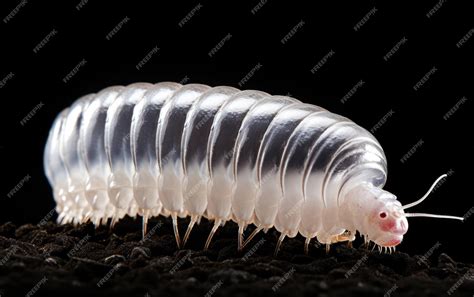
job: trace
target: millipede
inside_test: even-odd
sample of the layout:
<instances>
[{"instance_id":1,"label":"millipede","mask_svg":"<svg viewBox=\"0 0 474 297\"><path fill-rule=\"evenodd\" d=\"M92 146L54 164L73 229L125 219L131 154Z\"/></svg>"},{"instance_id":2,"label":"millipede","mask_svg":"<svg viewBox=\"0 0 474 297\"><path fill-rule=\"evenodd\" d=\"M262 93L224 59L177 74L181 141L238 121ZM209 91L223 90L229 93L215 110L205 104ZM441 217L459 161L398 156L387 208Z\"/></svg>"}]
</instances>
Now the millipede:
<instances>
[{"instance_id":1,"label":"millipede","mask_svg":"<svg viewBox=\"0 0 474 297\"><path fill-rule=\"evenodd\" d=\"M180 85L169 81L156 84L137 83L126 86L114 86L80 98L56 117L50 130L44 153L45 172L53 191L59 223L79 223L91 221L97 226L110 222L111 226L126 215L133 217L141 216L143 221L142 233L145 237L148 218L161 215L171 218L178 249L184 246L193 228L203 217L215 222L203 248L208 248L217 229L231 219L238 225L238 249L242 250L258 232L275 228L280 234L275 251L275 255L286 237L295 237L298 233L305 237L305 253L313 237L328 249L332 243L354 240L358 231L367 243L374 243L380 250L392 252L408 230L407 217L431 217L463 220L462 217L421 213L405 213L406 209L421 203L445 175L439 177L424 196L413 203L402 205L393 194L383 189L387 176L387 161L381 145L372 134L347 118L287 96L273 96L257 90L242 90L225 86L211 87L201 84ZM190 222L182 240L178 230L178 219L190 216ZM243 232L251 224L257 226L247 238L243 239Z\"/></svg>"}]
</instances>

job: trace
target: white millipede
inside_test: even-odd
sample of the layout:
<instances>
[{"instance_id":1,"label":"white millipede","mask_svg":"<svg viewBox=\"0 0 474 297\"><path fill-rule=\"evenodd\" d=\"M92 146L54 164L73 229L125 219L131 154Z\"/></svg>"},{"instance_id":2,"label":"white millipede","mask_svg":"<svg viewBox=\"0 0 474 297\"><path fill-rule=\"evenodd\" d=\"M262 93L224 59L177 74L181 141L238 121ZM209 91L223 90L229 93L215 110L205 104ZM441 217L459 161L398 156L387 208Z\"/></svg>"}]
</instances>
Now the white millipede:
<instances>
[{"instance_id":1,"label":"white millipede","mask_svg":"<svg viewBox=\"0 0 474 297\"><path fill-rule=\"evenodd\" d=\"M357 230L369 242L389 251L399 244L408 228L407 217L422 216L463 219L459 217L415 213L408 214L403 210L421 202L444 175L437 180L424 197L403 207L394 195L382 189L387 178L387 162L382 148L373 135L350 120L317 106L306 104L287 96L273 96L263 92L251 90L242 91L231 87L211 87L199 84L182 85L169 82L155 84L141 83L106 88L98 93L82 97L58 115L51 128L44 153L45 172L52 187L60 223L79 223L91 220L95 225L106 224L111 218L111 225L126 215L143 217L143 235L149 217L162 215L171 217L178 247L184 246L194 225L203 217L215 222L205 245L206 249L219 226L231 219L238 224L238 248L242 249L259 231L275 227L280 233L276 253L285 237L294 237L299 233L306 238L305 248L306 253L311 239L315 237L328 248L330 244L341 241L353 241ZM190 223L182 241L178 231L178 218L190 216ZM243 241L243 231L251 223L257 227L247 239Z\"/></svg>"}]
</instances>

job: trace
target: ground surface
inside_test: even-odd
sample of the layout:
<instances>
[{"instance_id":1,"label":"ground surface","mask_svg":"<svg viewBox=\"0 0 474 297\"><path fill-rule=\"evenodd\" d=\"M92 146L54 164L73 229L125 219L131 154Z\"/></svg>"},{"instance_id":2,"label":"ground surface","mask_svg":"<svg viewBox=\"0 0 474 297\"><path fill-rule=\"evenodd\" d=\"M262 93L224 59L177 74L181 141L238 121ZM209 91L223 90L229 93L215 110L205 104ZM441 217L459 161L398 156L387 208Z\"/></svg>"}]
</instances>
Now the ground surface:
<instances>
[{"instance_id":1,"label":"ground surface","mask_svg":"<svg viewBox=\"0 0 474 297\"><path fill-rule=\"evenodd\" d=\"M285 241L277 258L272 256L278 234L272 230L256 237L242 254L236 251L236 224L228 224L218 232L209 251L201 250L211 226L209 222L203 222L195 228L185 249L177 251L169 219L151 219L146 240L141 240L140 221L125 218L111 231L105 227L95 229L90 223L75 227L71 225L60 226L54 223L48 223L41 226L31 225L16 226L10 223L0 224L0 296L81 296L233 296L260 295L309 296L446 296L474 296L474 265L455 262L446 254L428 257L414 256L399 252L390 255L368 250L363 247L350 248L345 244L334 245L327 256L323 247L312 246L309 256L304 255L302 238L289 239ZM182 223L182 234L186 225Z\"/></svg>"}]
</instances>

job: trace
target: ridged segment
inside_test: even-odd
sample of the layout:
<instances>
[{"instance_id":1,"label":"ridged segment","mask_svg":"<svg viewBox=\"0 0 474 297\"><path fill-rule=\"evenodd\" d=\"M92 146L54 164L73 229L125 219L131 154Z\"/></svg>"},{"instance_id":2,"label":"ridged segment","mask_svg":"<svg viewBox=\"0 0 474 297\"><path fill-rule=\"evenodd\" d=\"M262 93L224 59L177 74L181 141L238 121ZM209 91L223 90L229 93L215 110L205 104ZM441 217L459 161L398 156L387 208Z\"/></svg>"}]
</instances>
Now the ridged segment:
<instances>
[{"instance_id":1,"label":"ridged segment","mask_svg":"<svg viewBox=\"0 0 474 297\"><path fill-rule=\"evenodd\" d=\"M211 88L205 85L191 84L183 87L176 91L170 99L166 102L161 110L157 130L158 163L160 170L158 181L158 189L160 199L166 209L172 213L181 215L185 215L183 205L183 171L181 158L182 150L181 141L187 114L194 102L204 93Z\"/></svg>"},{"instance_id":2,"label":"ridged segment","mask_svg":"<svg viewBox=\"0 0 474 297\"><path fill-rule=\"evenodd\" d=\"M70 108L67 115L64 120L59 142L59 154L63 161L66 170L68 187L67 192L67 201L74 204L71 207L71 211L76 222L82 221L85 215L90 211L90 207L86 199L84 191L87 179L87 173L85 165L82 159L83 155L81 149L80 129L82 124L83 112L90 100L95 95L91 94L78 99Z\"/></svg>"},{"instance_id":3,"label":"ridged segment","mask_svg":"<svg viewBox=\"0 0 474 297\"><path fill-rule=\"evenodd\" d=\"M133 182L132 182L134 170L130 141L131 131L131 123L134 109L136 105L143 97L146 92L152 85L150 84L133 84L122 90L122 91L108 109L105 127L105 151L109 161L111 172L108 179L108 193L110 201L116 210L115 217L119 219L126 214L132 215L136 215L138 208L133 193Z\"/></svg>"},{"instance_id":4,"label":"ridged segment","mask_svg":"<svg viewBox=\"0 0 474 297\"><path fill-rule=\"evenodd\" d=\"M56 211L61 214L65 214L68 210L64 207L67 200L66 194L67 192L67 175L63 160L60 156L60 137L66 116L69 110L65 109L56 117L50 130L44 153L44 165L45 173L50 183L53 187L53 194L56 204Z\"/></svg>"},{"instance_id":5,"label":"ridged segment","mask_svg":"<svg viewBox=\"0 0 474 297\"><path fill-rule=\"evenodd\" d=\"M91 207L91 213L86 215L96 224L102 221L107 221L114 213L114 208L110 206L108 194L108 179L111 171L108 157L105 150L105 126L108 108L112 104L123 89L123 87L110 87L98 93L90 102L83 112L83 120L80 130L80 144L82 153L83 161L87 170L85 196Z\"/></svg>"},{"instance_id":6,"label":"ridged segment","mask_svg":"<svg viewBox=\"0 0 474 297\"><path fill-rule=\"evenodd\" d=\"M278 173L281 163L281 157L285 149L287 142L294 130L304 118L314 112L322 110L320 107L306 104L294 104L280 110L275 116L266 131L260 147L257 159L257 168L258 190L255 209L256 218L263 227L268 228L273 226L283 195L283 190Z\"/></svg>"},{"instance_id":7,"label":"ridged segment","mask_svg":"<svg viewBox=\"0 0 474 297\"><path fill-rule=\"evenodd\" d=\"M234 218L240 225L244 226L252 222L255 208L255 203L257 196L258 187L257 172L257 162L258 154L262 140L270 124L278 112L290 104L300 102L292 98L271 96L262 92L258 92L262 99L251 108L242 122L239 132L235 142L234 151L233 174L235 181L235 187L231 202L232 206L232 211Z\"/></svg>"},{"instance_id":8,"label":"ridged segment","mask_svg":"<svg viewBox=\"0 0 474 297\"><path fill-rule=\"evenodd\" d=\"M211 129L209 139L207 146L208 150L209 184L208 182L207 197L208 203L207 212L207 216L211 218L215 218L223 220L227 220L231 218L232 198L235 187L233 172L233 165L235 153L235 144L242 122L251 108L259 102L262 98L261 94L250 91L243 91L235 94L228 99L219 110L214 119Z\"/></svg>"},{"instance_id":9,"label":"ridged segment","mask_svg":"<svg viewBox=\"0 0 474 297\"><path fill-rule=\"evenodd\" d=\"M160 116L161 110L165 104L182 85L175 83L159 83L151 87L143 94L143 98L135 105L132 116L130 135L130 142L132 157L134 168L132 184L134 200L136 201L138 208L138 213L145 216L156 215L161 213L162 204L158 196L158 181L159 171L158 164L157 131L158 123Z\"/></svg>"},{"instance_id":10,"label":"ridged segment","mask_svg":"<svg viewBox=\"0 0 474 297\"><path fill-rule=\"evenodd\" d=\"M182 146L182 153L181 158L183 166L184 175L183 184L183 190L184 210L196 219L204 214L208 206L207 192L210 174L208 165L209 161L208 147L211 131L215 116L232 95L236 94L240 90L230 87L215 87L201 95L192 106L187 115L181 140Z\"/></svg>"}]
</instances>

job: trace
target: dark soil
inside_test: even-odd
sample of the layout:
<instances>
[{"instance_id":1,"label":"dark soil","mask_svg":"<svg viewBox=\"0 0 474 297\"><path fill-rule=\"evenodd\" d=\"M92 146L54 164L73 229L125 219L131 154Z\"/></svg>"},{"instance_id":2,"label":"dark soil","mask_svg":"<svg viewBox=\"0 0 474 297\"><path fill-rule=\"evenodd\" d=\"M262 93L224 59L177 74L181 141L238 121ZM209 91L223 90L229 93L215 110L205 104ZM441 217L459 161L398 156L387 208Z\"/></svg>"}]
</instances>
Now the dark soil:
<instances>
[{"instance_id":1,"label":"dark soil","mask_svg":"<svg viewBox=\"0 0 474 297\"><path fill-rule=\"evenodd\" d=\"M241 254L236 251L236 224L229 223L218 231L209 251L203 251L202 247L212 224L204 220L193 232L185 249L177 250L169 218L154 219L149 222L149 234L146 240L141 240L140 220L128 219L120 221L111 231L107 226L94 229L93 224L84 224L77 227L70 225L59 225L50 222L41 226L33 225L16 226L10 222L0 226L0 296L48 295L55 296L217 296L246 295L325 296L419 296L474 295L473 265L455 262L447 254L418 256L397 252L391 255L369 250L357 243L353 249L343 243L333 245L329 254L325 253L324 247L312 245L309 256L303 253L303 238L286 239L278 256L273 256L277 235L274 230L258 235ZM186 220L180 220L182 235L187 225ZM250 227L246 235L252 231Z\"/></svg>"}]
</instances>

